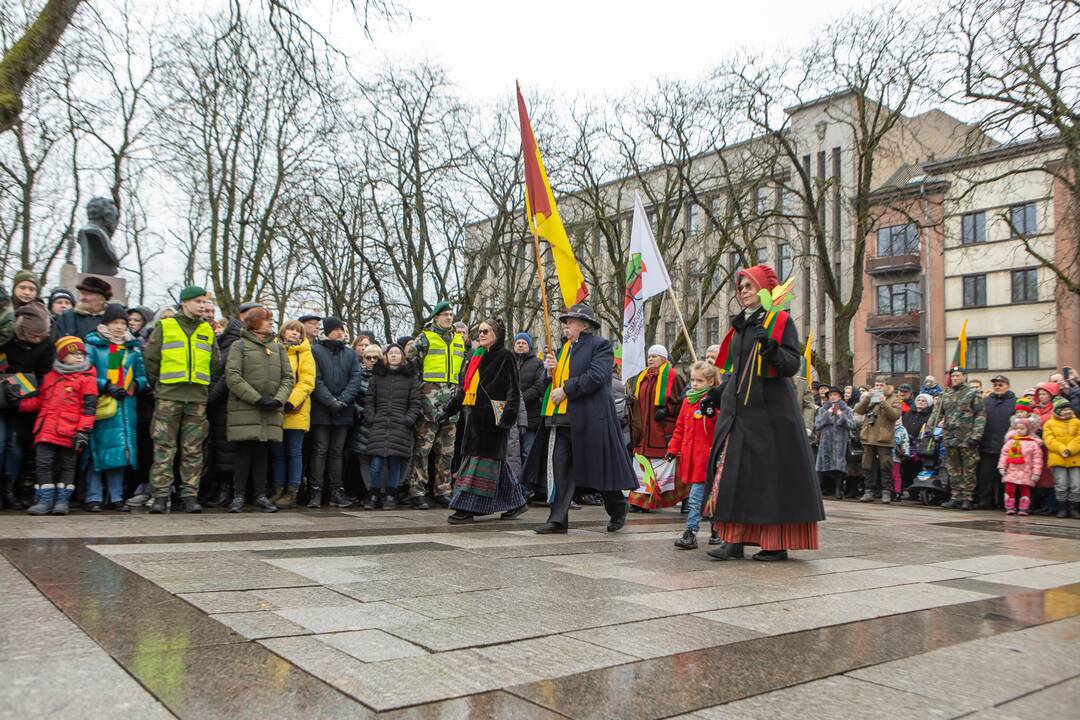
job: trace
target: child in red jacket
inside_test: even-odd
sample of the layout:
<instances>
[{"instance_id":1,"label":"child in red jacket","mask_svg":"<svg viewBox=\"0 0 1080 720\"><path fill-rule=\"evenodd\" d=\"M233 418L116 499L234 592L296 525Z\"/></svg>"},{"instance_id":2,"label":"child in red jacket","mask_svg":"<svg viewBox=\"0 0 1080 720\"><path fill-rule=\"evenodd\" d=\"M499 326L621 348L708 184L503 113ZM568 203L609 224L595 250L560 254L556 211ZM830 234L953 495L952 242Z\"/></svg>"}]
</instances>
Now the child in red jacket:
<instances>
[{"instance_id":1,"label":"child in red jacket","mask_svg":"<svg viewBox=\"0 0 1080 720\"><path fill-rule=\"evenodd\" d=\"M37 482L35 486L35 504L27 511L32 515L66 515L73 490L78 454L87 447L89 435L95 421L98 393L96 373L89 363L83 342L75 336L64 336L56 342L56 360L51 371L46 374L36 396L24 399L19 404L20 411L38 413L34 426L36 452Z\"/></svg>"},{"instance_id":2,"label":"child in red jacket","mask_svg":"<svg viewBox=\"0 0 1080 720\"><path fill-rule=\"evenodd\" d=\"M715 365L700 361L691 366L690 387L682 404L674 431L668 446L667 459L679 458L678 473L683 483L690 485L685 533L673 544L680 549L694 549L698 547L696 537L700 521L704 498L708 463L715 427L717 410L706 396L719 382L719 374ZM714 532L710 539L710 544L717 544L716 536Z\"/></svg>"}]
</instances>

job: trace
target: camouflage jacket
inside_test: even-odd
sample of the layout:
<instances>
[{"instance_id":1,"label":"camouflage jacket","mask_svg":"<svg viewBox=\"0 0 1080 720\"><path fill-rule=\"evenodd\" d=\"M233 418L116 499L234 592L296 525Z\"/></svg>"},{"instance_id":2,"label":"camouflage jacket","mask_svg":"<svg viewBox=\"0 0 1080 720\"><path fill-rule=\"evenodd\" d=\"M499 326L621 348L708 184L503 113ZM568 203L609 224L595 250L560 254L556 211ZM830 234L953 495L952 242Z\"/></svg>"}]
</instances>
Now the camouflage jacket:
<instances>
[{"instance_id":1,"label":"camouflage jacket","mask_svg":"<svg viewBox=\"0 0 1080 720\"><path fill-rule=\"evenodd\" d=\"M984 399L979 391L966 384L956 388L948 390L939 397L941 418L945 447L972 446L977 447L983 436L986 420Z\"/></svg>"}]
</instances>

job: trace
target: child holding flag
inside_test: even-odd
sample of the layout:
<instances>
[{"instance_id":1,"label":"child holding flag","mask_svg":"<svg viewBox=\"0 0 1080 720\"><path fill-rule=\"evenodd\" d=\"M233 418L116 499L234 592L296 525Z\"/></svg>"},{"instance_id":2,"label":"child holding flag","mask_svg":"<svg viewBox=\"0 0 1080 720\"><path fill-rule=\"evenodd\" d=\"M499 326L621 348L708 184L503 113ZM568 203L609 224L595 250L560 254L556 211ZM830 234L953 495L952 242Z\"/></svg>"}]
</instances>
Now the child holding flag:
<instances>
[{"instance_id":1,"label":"child holding flag","mask_svg":"<svg viewBox=\"0 0 1080 720\"><path fill-rule=\"evenodd\" d=\"M699 361L691 367L689 391L683 401L676 425L667 450L666 461L679 460L678 471L679 479L689 486L687 522L684 534L673 544L680 549L694 549L698 548L696 536L699 527L704 498L708 463L716 422L716 408L705 396L720 383L718 369L710 363ZM711 534L710 544L719 544L715 532Z\"/></svg>"}]
</instances>

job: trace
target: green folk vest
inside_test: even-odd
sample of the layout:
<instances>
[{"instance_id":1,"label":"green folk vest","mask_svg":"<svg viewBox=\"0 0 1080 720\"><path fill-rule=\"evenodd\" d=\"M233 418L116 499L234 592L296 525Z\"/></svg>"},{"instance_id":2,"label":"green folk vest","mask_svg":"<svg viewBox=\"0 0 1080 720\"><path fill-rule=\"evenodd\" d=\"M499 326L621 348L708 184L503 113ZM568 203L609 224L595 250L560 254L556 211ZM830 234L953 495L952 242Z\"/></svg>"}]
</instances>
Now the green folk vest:
<instances>
[{"instance_id":1,"label":"green folk vest","mask_svg":"<svg viewBox=\"0 0 1080 720\"><path fill-rule=\"evenodd\" d=\"M460 334L455 332L449 345L436 331L424 331L429 346L423 362L423 371L422 378L424 382L457 384L463 362L465 351L464 341Z\"/></svg>"},{"instance_id":2,"label":"green folk vest","mask_svg":"<svg viewBox=\"0 0 1080 720\"><path fill-rule=\"evenodd\" d=\"M209 385L211 377L212 350L214 339L214 333L209 323L201 322L189 337L175 318L167 318L160 321L162 329L161 364L159 382L163 384L172 384L187 383L203 385Z\"/></svg>"}]
</instances>

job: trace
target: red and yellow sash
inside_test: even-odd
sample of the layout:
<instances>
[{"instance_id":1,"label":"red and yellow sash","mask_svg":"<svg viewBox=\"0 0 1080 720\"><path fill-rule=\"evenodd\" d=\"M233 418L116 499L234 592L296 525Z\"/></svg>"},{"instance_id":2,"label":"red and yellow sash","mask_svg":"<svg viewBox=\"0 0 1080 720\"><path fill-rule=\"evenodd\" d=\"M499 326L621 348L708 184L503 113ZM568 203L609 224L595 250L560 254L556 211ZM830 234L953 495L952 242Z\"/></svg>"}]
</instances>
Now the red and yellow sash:
<instances>
[{"instance_id":1,"label":"red and yellow sash","mask_svg":"<svg viewBox=\"0 0 1080 720\"><path fill-rule=\"evenodd\" d=\"M550 396L553 389L562 387L568 378L569 372L569 361L571 349L571 342L566 342L561 348L552 381L545 392L543 403L543 416L548 417L555 415L562 415L567 412L568 400L557 404L551 401Z\"/></svg>"},{"instance_id":2,"label":"red and yellow sash","mask_svg":"<svg viewBox=\"0 0 1080 720\"><path fill-rule=\"evenodd\" d=\"M480 378L479 369L480 361L487 351L487 347L480 347L475 350L468 363L464 377L465 396L464 394L463 406L475 407Z\"/></svg>"},{"instance_id":3,"label":"red and yellow sash","mask_svg":"<svg viewBox=\"0 0 1080 720\"><path fill-rule=\"evenodd\" d=\"M654 393L653 404L657 407L661 407L666 404L672 391L671 373L672 369L669 362L665 362L658 370L658 377ZM641 386L649 370L646 370L639 374L636 382L634 396L640 399L640 392Z\"/></svg>"},{"instance_id":4,"label":"red and yellow sash","mask_svg":"<svg viewBox=\"0 0 1080 720\"><path fill-rule=\"evenodd\" d=\"M769 312L764 319L763 326L768 332L770 337L778 343L782 341L783 333L790 316L786 311ZM735 333L735 328L730 328L721 345L719 354L714 364L718 367L721 374L734 372L735 366L734 358L730 354L730 346ZM776 377L777 373L775 367L769 364L759 355L757 361L756 375L760 377Z\"/></svg>"}]
</instances>

